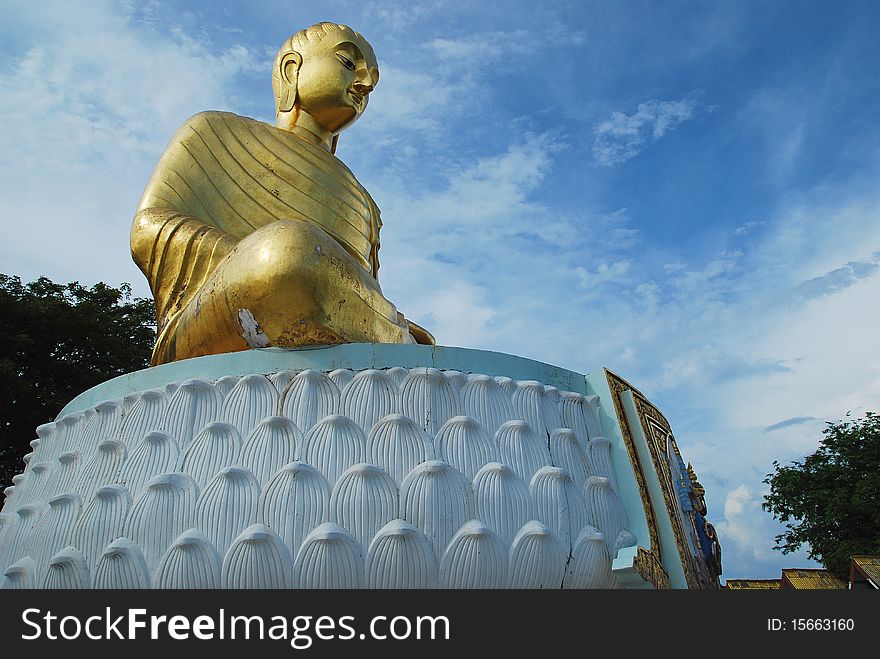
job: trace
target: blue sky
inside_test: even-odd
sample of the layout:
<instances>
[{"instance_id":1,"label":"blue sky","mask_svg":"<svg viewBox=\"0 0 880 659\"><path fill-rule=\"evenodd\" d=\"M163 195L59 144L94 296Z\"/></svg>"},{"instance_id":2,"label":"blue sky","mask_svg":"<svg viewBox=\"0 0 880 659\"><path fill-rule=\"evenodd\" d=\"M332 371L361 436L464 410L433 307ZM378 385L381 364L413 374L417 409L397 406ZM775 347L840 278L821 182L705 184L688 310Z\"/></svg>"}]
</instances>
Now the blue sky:
<instances>
[{"instance_id":1,"label":"blue sky","mask_svg":"<svg viewBox=\"0 0 880 659\"><path fill-rule=\"evenodd\" d=\"M804 553L786 556L772 550L778 527L761 509L762 480L774 461L799 460L817 447L825 421L876 409L880 394L880 266L880 73L880 4L873 2L740 2L208 2L3 2L0 24L0 262L2 271L31 279L131 282L140 296L150 291L127 254L130 220L149 174L176 126L196 111L218 108L272 122L271 59L288 34L322 19L347 23L368 37L378 56L382 77L364 117L341 137L338 153L377 200L384 218L380 281L386 294L402 311L433 331L440 343L510 352L586 373L605 366L627 378L663 410L708 493L709 514L722 540L725 578L778 576L781 566L811 566Z\"/></svg>"}]
</instances>

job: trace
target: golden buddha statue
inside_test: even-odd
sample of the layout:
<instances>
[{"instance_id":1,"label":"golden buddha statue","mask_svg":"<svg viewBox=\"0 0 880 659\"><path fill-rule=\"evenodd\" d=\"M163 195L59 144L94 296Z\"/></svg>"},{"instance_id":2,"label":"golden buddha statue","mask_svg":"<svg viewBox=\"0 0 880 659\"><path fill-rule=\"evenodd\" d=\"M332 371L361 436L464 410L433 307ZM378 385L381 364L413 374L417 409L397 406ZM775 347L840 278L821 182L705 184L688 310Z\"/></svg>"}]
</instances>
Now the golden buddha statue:
<instances>
[{"instance_id":1,"label":"golden buddha statue","mask_svg":"<svg viewBox=\"0 0 880 659\"><path fill-rule=\"evenodd\" d=\"M149 281L157 307L158 333L152 365L203 355L274 346L287 347L355 342L434 344L431 334L408 320L382 294L378 281L380 214L375 202L334 153L339 133L359 119L380 76L375 56L367 40L347 26L321 22L293 35L283 44L274 62L273 84L276 100L276 126L226 112L203 112L187 120L175 134L148 182L134 219L131 234L132 257Z\"/></svg>"}]
</instances>

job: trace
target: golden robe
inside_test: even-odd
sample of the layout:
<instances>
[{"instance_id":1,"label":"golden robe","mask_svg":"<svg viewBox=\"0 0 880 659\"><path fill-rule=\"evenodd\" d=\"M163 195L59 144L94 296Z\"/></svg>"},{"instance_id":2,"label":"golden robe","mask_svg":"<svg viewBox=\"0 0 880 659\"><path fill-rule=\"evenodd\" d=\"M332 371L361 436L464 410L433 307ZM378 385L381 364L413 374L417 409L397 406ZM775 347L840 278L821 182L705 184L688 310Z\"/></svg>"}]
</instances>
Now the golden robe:
<instances>
[{"instance_id":1,"label":"golden robe","mask_svg":"<svg viewBox=\"0 0 880 659\"><path fill-rule=\"evenodd\" d=\"M305 342L332 343L365 340L380 342L413 342L408 323L382 295L377 283L380 219L378 207L347 167L319 144L255 120L224 112L203 112L187 120L171 140L148 183L134 220L131 235L131 255L150 283L157 309L158 331L153 363L256 346L239 337L218 347L192 346L181 351L174 340L180 323L197 323L206 292L217 298L232 275L221 273L244 238L274 230L269 227L280 220L293 220L310 225L315 236L330 236L344 252L332 259L335 270L346 269L344 287L352 287L354 295L340 297L339 304L362 297L364 310L378 315L378 321L365 322L349 336L330 321L311 335L314 339L290 338L289 331L266 337L267 345L301 345ZM422 342L433 343L431 335L412 324L413 334ZM248 255L246 268L260 260ZM278 225L282 228L304 225L295 222ZM303 266L310 272L314 265L310 262ZM271 277L277 280L277 263Z\"/></svg>"}]
</instances>

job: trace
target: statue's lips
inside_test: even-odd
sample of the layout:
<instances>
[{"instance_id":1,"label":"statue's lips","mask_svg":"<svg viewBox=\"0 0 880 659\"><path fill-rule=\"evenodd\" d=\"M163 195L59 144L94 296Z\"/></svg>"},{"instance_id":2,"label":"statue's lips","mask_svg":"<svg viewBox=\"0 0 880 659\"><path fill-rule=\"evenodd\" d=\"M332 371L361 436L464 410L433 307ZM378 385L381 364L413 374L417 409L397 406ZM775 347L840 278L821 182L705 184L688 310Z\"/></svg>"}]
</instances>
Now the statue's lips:
<instances>
[{"instance_id":1,"label":"statue's lips","mask_svg":"<svg viewBox=\"0 0 880 659\"><path fill-rule=\"evenodd\" d=\"M348 94L353 100L358 108L358 109L362 108L365 104L365 96L349 90Z\"/></svg>"}]
</instances>

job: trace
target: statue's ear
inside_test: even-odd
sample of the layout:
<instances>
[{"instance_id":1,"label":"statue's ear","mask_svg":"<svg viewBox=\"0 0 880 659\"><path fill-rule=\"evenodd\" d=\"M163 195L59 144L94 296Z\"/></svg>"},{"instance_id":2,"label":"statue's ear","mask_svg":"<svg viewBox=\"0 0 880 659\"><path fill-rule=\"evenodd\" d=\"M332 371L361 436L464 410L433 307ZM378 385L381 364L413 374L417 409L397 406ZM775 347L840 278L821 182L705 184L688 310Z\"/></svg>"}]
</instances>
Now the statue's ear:
<instances>
[{"instance_id":1,"label":"statue's ear","mask_svg":"<svg viewBox=\"0 0 880 659\"><path fill-rule=\"evenodd\" d=\"M288 112L293 109L297 95L297 86L298 74L302 61L301 55L295 51L290 51L283 56L279 64L280 69L279 74L281 82L278 109L279 111Z\"/></svg>"}]
</instances>

